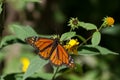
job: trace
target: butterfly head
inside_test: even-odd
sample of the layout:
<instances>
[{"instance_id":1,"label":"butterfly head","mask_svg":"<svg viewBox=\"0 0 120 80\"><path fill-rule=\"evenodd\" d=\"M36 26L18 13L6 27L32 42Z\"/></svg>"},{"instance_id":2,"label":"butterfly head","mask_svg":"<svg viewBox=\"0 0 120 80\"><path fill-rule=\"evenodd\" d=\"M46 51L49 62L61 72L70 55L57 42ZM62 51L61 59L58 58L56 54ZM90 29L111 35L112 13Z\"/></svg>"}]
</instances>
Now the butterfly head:
<instances>
[{"instance_id":1,"label":"butterfly head","mask_svg":"<svg viewBox=\"0 0 120 80\"><path fill-rule=\"evenodd\" d=\"M32 36L34 37L29 37L24 40L27 42L27 43L33 45L31 44L35 44L34 43L37 39L39 37L36 36Z\"/></svg>"}]
</instances>

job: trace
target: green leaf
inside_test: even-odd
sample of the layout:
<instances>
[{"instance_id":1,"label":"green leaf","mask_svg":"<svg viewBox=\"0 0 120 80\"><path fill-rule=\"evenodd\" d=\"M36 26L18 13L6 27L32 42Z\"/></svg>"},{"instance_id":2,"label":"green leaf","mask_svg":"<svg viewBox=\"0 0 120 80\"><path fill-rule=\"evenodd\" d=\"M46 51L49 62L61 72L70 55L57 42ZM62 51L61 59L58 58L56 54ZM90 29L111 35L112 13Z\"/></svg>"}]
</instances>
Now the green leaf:
<instances>
[{"instance_id":1,"label":"green leaf","mask_svg":"<svg viewBox=\"0 0 120 80\"><path fill-rule=\"evenodd\" d=\"M0 15L2 11L2 3L0 3Z\"/></svg>"},{"instance_id":2,"label":"green leaf","mask_svg":"<svg viewBox=\"0 0 120 80\"><path fill-rule=\"evenodd\" d=\"M79 74L79 73L83 73L83 71L82 64L78 64L81 62L77 61L75 63L75 67L77 67L73 70L76 72Z\"/></svg>"},{"instance_id":3,"label":"green leaf","mask_svg":"<svg viewBox=\"0 0 120 80\"><path fill-rule=\"evenodd\" d=\"M112 36L119 36L120 34L120 24L115 24L114 27L107 27L101 30L102 33L105 34Z\"/></svg>"},{"instance_id":4,"label":"green leaf","mask_svg":"<svg viewBox=\"0 0 120 80\"><path fill-rule=\"evenodd\" d=\"M96 25L90 23L80 22L79 21L79 26L82 27L87 30L92 30L97 29Z\"/></svg>"},{"instance_id":5,"label":"green leaf","mask_svg":"<svg viewBox=\"0 0 120 80\"><path fill-rule=\"evenodd\" d=\"M93 47L89 46L85 46L87 45L83 46L82 46L78 48L78 55L95 55L100 54L98 50L92 46Z\"/></svg>"},{"instance_id":6,"label":"green leaf","mask_svg":"<svg viewBox=\"0 0 120 80\"><path fill-rule=\"evenodd\" d=\"M24 29L25 30L28 37L31 36L37 36L37 33L34 31L32 27L28 26L24 26L23 30Z\"/></svg>"},{"instance_id":7,"label":"green leaf","mask_svg":"<svg viewBox=\"0 0 120 80\"><path fill-rule=\"evenodd\" d=\"M1 75L0 78L0 80L5 80L3 75Z\"/></svg>"},{"instance_id":8,"label":"green leaf","mask_svg":"<svg viewBox=\"0 0 120 80\"><path fill-rule=\"evenodd\" d=\"M63 34L62 35L60 39L60 41L67 40L75 36L76 34L76 32L67 32Z\"/></svg>"},{"instance_id":9,"label":"green leaf","mask_svg":"<svg viewBox=\"0 0 120 80\"><path fill-rule=\"evenodd\" d=\"M96 76L98 75L98 71L94 70L93 71L89 71L85 74L83 75L85 76L80 79L82 80L97 80Z\"/></svg>"},{"instance_id":10,"label":"green leaf","mask_svg":"<svg viewBox=\"0 0 120 80\"><path fill-rule=\"evenodd\" d=\"M42 71L43 66L49 62L45 60L44 60L37 56L38 57L34 57L36 58L32 60L29 66L27 71L26 72L23 77L23 80L25 80L25 79L33 74L39 70L40 71Z\"/></svg>"},{"instance_id":11,"label":"green leaf","mask_svg":"<svg viewBox=\"0 0 120 80\"><path fill-rule=\"evenodd\" d=\"M7 54L1 51L0 54L0 63L5 57L6 55Z\"/></svg>"},{"instance_id":12,"label":"green leaf","mask_svg":"<svg viewBox=\"0 0 120 80\"><path fill-rule=\"evenodd\" d=\"M115 52L114 52L106 48L100 46L96 46L94 47L100 51L100 54L104 55L109 54L120 54Z\"/></svg>"},{"instance_id":13,"label":"green leaf","mask_svg":"<svg viewBox=\"0 0 120 80\"><path fill-rule=\"evenodd\" d=\"M42 72L38 72L29 77L30 78L37 80L36 79L36 78L40 78L40 80L41 80L41 78L45 80L52 80L53 74L54 73L47 73L43 71ZM57 73L56 76L56 77L60 75L61 75L61 73ZM21 78L21 80L22 80L22 79Z\"/></svg>"},{"instance_id":14,"label":"green leaf","mask_svg":"<svg viewBox=\"0 0 120 80\"><path fill-rule=\"evenodd\" d=\"M82 80L79 78L81 77L74 74L69 74L66 76L68 79L69 80Z\"/></svg>"},{"instance_id":15,"label":"green leaf","mask_svg":"<svg viewBox=\"0 0 120 80\"><path fill-rule=\"evenodd\" d=\"M43 35L41 34L38 36L46 38L50 38L56 35Z\"/></svg>"},{"instance_id":16,"label":"green leaf","mask_svg":"<svg viewBox=\"0 0 120 80\"><path fill-rule=\"evenodd\" d=\"M45 80L51 80L52 76L53 78L53 73L47 73L43 72L39 72L33 75L29 77L32 78L30 77L35 78L39 77L44 79ZM57 73L56 77L58 75Z\"/></svg>"},{"instance_id":17,"label":"green leaf","mask_svg":"<svg viewBox=\"0 0 120 80\"><path fill-rule=\"evenodd\" d=\"M97 31L93 33L91 41L93 46L94 45L95 46L99 44L101 39L101 35L99 31Z\"/></svg>"},{"instance_id":18,"label":"green leaf","mask_svg":"<svg viewBox=\"0 0 120 80\"><path fill-rule=\"evenodd\" d=\"M27 2L41 2L41 0L24 0Z\"/></svg>"},{"instance_id":19,"label":"green leaf","mask_svg":"<svg viewBox=\"0 0 120 80\"><path fill-rule=\"evenodd\" d=\"M3 72L4 70L3 74L18 73L22 72L21 71L20 66L21 68L20 59L17 57L13 57L15 58L11 58L13 59L9 61L4 68L4 69ZM7 53L7 54L11 55L8 53ZM10 45L9 47L11 47ZM6 54L6 56L7 56L7 55Z\"/></svg>"},{"instance_id":20,"label":"green leaf","mask_svg":"<svg viewBox=\"0 0 120 80\"><path fill-rule=\"evenodd\" d=\"M15 34L17 38L21 39L23 42L25 38L28 37L33 36L37 36L37 34L31 27L27 26L23 26L16 24L12 24L14 25L10 25L10 30Z\"/></svg>"},{"instance_id":21,"label":"green leaf","mask_svg":"<svg viewBox=\"0 0 120 80\"><path fill-rule=\"evenodd\" d=\"M80 35L76 35L78 38L84 42L86 41L86 39Z\"/></svg>"},{"instance_id":22,"label":"green leaf","mask_svg":"<svg viewBox=\"0 0 120 80\"><path fill-rule=\"evenodd\" d=\"M109 54L120 54L115 52L114 52L106 48L99 46L88 45L84 45L84 46L78 48L78 54L81 55L95 55L100 54L104 55Z\"/></svg>"},{"instance_id":23,"label":"green leaf","mask_svg":"<svg viewBox=\"0 0 120 80\"><path fill-rule=\"evenodd\" d=\"M7 41L8 41L16 39L17 38L13 35L8 35L10 36L5 36L2 40L0 44L0 48L5 45L7 45Z\"/></svg>"},{"instance_id":24,"label":"green leaf","mask_svg":"<svg viewBox=\"0 0 120 80\"><path fill-rule=\"evenodd\" d=\"M14 78L15 76L15 80L22 80L23 74L24 73L17 73L19 74L15 74Z\"/></svg>"}]
</instances>

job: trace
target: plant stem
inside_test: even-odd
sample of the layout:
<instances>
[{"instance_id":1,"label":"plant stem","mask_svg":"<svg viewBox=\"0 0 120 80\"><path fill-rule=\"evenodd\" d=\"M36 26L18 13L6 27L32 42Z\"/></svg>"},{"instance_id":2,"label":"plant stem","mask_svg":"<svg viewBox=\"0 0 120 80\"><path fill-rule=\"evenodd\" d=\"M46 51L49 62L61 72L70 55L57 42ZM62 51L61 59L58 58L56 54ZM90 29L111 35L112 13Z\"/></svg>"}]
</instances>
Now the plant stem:
<instances>
[{"instance_id":1,"label":"plant stem","mask_svg":"<svg viewBox=\"0 0 120 80\"><path fill-rule=\"evenodd\" d=\"M81 46L86 43L86 42L92 38L92 35L85 40L85 41L80 44L80 46ZM104 28L104 23L98 28L100 29L96 29L96 31L100 31L102 28L103 26Z\"/></svg>"},{"instance_id":2,"label":"plant stem","mask_svg":"<svg viewBox=\"0 0 120 80\"><path fill-rule=\"evenodd\" d=\"M58 66L52 78L52 80L54 80L57 73L59 69L59 66Z\"/></svg>"},{"instance_id":3,"label":"plant stem","mask_svg":"<svg viewBox=\"0 0 120 80\"><path fill-rule=\"evenodd\" d=\"M72 32L72 28L71 27L70 32Z\"/></svg>"},{"instance_id":4,"label":"plant stem","mask_svg":"<svg viewBox=\"0 0 120 80\"><path fill-rule=\"evenodd\" d=\"M99 27L98 31L100 31L102 28L102 26L103 28L105 23L104 23Z\"/></svg>"},{"instance_id":5,"label":"plant stem","mask_svg":"<svg viewBox=\"0 0 120 80\"><path fill-rule=\"evenodd\" d=\"M81 46L86 43L86 42L92 38L92 35L85 40L85 41L80 44L80 46Z\"/></svg>"}]
</instances>

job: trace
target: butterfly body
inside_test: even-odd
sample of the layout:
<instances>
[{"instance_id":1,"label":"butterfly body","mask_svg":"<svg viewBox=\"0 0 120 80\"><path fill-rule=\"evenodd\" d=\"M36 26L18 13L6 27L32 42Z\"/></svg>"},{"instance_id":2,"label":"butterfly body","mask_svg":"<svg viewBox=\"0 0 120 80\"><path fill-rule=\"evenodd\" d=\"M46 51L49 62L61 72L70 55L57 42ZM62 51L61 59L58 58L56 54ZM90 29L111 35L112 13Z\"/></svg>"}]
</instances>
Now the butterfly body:
<instances>
[{"instance_id":1,"label":"butterfly body","mask_svg":"<svg viewBox=\"0 0 120 80\"><path fill-rule=\"evenodd\" d=\"M25 39L27 43L33 46L34 47L38 50L38 54L43 58L45 59L49 59L51 63L57 66L59 66L63 64L69 65L68 66L73 64L73 58L72 60L71 56L69 56L67 52L64 48L60 43L59 39L57 38L53 39L47 38L43 38L35 36L31 37L29 37Z\"/></svg>"}]
</instances>

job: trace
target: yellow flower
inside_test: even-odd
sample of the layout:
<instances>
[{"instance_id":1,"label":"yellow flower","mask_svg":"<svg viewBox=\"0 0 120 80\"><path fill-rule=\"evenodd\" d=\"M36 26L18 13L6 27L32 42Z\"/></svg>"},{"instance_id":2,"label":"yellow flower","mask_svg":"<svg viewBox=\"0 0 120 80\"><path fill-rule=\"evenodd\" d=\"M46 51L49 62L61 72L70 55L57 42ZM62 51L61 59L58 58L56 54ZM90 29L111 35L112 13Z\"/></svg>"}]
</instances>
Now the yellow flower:
<instances>
[{"instance_id":1,"label":"yellow flower","mask_svg":"<svg viewBox=\"0 0 120 80\"><path fill-rule=\"evenodd\" d=\"M24 57L25 58L21 58L22 67L22 71L25 72L26 72L28 67L30 63L29 59Z\"/></svg>"},{"instance_id":2,"label":"yellow flower","mask_svg":"<svg viewBox=\"0 0 120 80\"><path fill-rule=\"evenodd\" d=\"M79 22L78 18L71 18L68 23L70 23L67 25L71 27L71 30L75 30L73 29L78 28L79 24Z\"/></svg>"},{"instance_id":3,"label":"yellow flower","mask_svg":"<svg viewBox=\"0 0 120 80\"><path fill-rule=\"evenodd\" d=\"M79 42L77 42L77 39L71 39L68 44L72 47L79 44Z\"/></svg>"},{"instance_id":4,"label":"yellow flower","mask_svg":"<svg viewBox=\"0 0 120 80\"><path fill-rule=\"evenodd\" d=\"M102 20L104 21L104 26L113 26L113 25L115 21L112 17L106 17Z\"/></svg>"},{"instance_id":5,"label":"yellow flower","mask_svg":"<svg viewBox=\"0 0 120 80\"><path fill-rule=\"evenodd\" d=\"M77 50L79 43L77 40L78 39L71 39L65 46L64 44L65 49L69 52L67 53L77 54Z\"/></svg>"}]
</instances>

